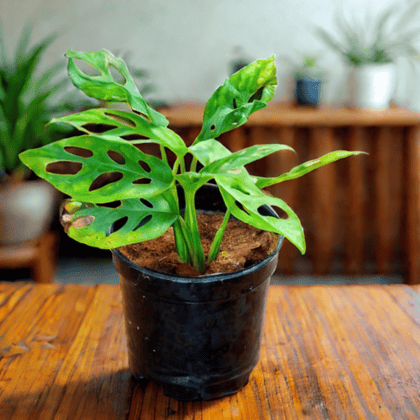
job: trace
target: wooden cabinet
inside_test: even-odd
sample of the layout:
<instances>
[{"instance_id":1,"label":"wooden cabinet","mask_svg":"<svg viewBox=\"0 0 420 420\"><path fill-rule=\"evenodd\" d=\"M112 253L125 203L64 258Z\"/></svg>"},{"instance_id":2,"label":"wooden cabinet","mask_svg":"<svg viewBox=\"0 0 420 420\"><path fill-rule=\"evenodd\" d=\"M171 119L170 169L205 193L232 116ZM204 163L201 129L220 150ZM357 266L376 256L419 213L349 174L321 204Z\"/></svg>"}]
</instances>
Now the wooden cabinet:
<instances>
[{"instance_id":1,"label":"wooden cabinet","mask_svg":"<svg viewBox=\"0 0 420 420\"><path fill-rule=\"evenodd\" d=\"M279 272L283 273L310 272L320 274L339 272L350 274L383 273L403 272L407 283L420 283L420 222L419 218L420 158L420 113L408 109L392 108L382 111L371 111L329 107L311 108L297 108L287 103L269 103L268 108L252 115L247 124L229 133L222 135L219 140L233 151L255 144L271 142L289 144L297 153L279 152L251 165L250 172L264 176L273 176L289 170L295 165L337 149L362 150L370 154L348 158L319 169L303 178L271 187L271 193L285 200L296 212L301 219L304 227L308 245L307 255L303 257L287 242L280 253ZM183 104L163 111L170 122L170 126L191 142L199 132L204 106L200 104Z\"/></svg>"}]
</instances>

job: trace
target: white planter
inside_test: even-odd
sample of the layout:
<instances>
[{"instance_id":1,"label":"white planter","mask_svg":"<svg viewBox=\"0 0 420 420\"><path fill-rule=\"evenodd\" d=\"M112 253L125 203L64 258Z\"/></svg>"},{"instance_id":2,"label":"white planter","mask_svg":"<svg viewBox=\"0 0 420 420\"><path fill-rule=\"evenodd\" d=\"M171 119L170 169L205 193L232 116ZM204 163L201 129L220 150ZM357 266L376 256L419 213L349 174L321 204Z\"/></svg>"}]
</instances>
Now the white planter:
<instances>
[{"instance_id":1,"label":"white planter","mask_svg":"<svg viewBox=\"0 0 420 420\"><path fill-rule=\"evenodd\" d=\"M38 238L49 228L56 205L57 192L49 183L41 180L23 182L18 184L1 186L0 191L0 245L9 245L21 243L30 240Z\"/></svg>"},{"instance_id":2,"label":"white planter","mask_svg":"<svg viewBox=\"0 0 420 420\"><path fill-rule=\"evenodd\" d=\"M349 75L348 86L348 102L351 107L375 110L380 110L389 107L393 95L395 90L396 78L396 69L393 63L387 64L370 64L352 68Z\"/></svg>"}]
</instances>

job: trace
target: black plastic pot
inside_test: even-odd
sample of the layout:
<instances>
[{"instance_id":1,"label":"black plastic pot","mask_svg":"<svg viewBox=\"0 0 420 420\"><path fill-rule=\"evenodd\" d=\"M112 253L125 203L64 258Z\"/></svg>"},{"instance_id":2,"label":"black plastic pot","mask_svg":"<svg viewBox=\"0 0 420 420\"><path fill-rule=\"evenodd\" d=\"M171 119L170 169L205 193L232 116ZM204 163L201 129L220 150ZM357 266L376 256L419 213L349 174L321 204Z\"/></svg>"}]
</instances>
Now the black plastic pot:
<instances>
[{"instance_id":1,"label":"black plastic pot","mask_svg":"<svg viewBox=\"0 0 420 420\"><path fill-rule=\"evenodd\" d=\"M195 277L173 276L143 268L132 263L117 250L113 250L113 258L115 266L120 275L120 284L122 292L130 367L135 377L140 380L152 380L162 386L164 395L181 400L213 399L234 393L247 384L251 372L258 363L268 288L271 277L277 265L278 254L283 240L282 236L274 253L259 263L236 273ZM206 185L197 194L197 208L204 210L224 210L224 204L216 185ZM264 213L278 217L272 209L265 205Z\"/></svg>"}]
</instances>

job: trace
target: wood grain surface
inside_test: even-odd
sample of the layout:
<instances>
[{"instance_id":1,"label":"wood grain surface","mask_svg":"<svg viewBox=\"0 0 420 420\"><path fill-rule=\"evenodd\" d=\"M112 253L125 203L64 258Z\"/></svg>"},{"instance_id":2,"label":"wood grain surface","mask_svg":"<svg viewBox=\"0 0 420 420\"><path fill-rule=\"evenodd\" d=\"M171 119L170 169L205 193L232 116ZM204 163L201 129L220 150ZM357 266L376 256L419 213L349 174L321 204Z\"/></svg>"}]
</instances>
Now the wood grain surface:
<instances>
[{"instance_id":1,"label":"wood grain surface","mask_svg":"<svg viewBox=\"0 0 420 420\"><path fill-rule=\"evenodd\" d=\"M126 348L119 288L115 286L42 285L2 283L0 287L0 416L1 420L52 419L210 419L420 419L420 286L395 285L381 286L271 286L269 296L260 362L251 375L249 384L235 395L208 402L179 402L163 396L160 388L152 383L143 386L133 381L127 366Z\"/></svg>"}]
</instances>

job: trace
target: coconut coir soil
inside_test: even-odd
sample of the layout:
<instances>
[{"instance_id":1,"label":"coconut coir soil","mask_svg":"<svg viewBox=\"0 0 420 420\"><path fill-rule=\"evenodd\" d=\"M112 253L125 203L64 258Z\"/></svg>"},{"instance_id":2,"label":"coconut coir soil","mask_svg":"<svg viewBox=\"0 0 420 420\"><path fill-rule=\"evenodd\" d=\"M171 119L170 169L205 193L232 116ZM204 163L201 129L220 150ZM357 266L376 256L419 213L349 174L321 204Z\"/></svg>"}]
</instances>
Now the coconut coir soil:
<instances>
[{"instance_id":1,"label":"coconut coir soil","mask_svg":"<svg viewBox=\"0 0 420 420\"><path fill-rule=\"evenodd\" d=\"M258 262L275 250L279 235L257 229L238 220L230 220L226 228L218 257L208 266L203 274L228 273L234 272ZM201 274L191 265L182 264L179 260L176 251L172 228L163 235L153 240L126 246L120 248L121 253L137 265L158 271L184 276L197 276ZM205 255L207 256L214 237L223 219L223 214L215 213L198 213L198 220L199 230Z\"/></svg>"}]
</instances>

